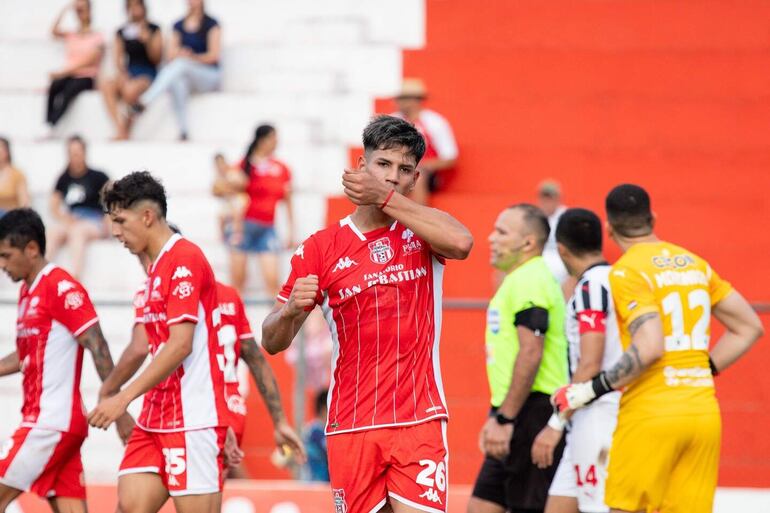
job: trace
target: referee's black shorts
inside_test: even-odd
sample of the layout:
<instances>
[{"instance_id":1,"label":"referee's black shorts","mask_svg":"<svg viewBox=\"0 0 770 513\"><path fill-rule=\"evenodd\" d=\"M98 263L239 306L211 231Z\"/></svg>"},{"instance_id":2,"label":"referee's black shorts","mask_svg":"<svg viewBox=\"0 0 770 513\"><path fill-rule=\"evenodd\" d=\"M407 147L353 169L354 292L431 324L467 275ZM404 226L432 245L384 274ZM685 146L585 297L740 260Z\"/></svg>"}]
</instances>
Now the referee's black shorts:
<instances>
[{"instance_id":1,"label":"referee's black shorts","mask_svg":"<svg viewBox=\"0 0 770 513\"><path fill-rule=\"evenodd\" d=\"M544 510L549 488L561 458L564 447L564 438L555 448L553 465L545 469L539 469L532 463L531 450L535 437L546 425L553 411L548 395L533 391L525 402L517 418L508 458L504 462L488 456L484 460L472 493L474 497L496 503L513 512L524 510Z\"/></svg>"}]
</instances>

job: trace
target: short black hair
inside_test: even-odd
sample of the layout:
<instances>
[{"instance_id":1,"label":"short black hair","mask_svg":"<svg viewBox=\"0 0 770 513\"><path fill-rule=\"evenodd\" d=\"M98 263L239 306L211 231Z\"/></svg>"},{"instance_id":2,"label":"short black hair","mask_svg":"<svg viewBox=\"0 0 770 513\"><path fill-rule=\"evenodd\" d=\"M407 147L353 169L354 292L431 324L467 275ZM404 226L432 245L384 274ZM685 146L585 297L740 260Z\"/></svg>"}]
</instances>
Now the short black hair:
<instances>
[{"instance_id":1,"label":"short black hair","mask_svg":"<svg viewBox=\"0 0 770 513\"><path fill-rule=\"evenodd\" d=\"M555 240L562 244L572 253L578 256L594 253L600 253L602 249L602 226L601 221L595 213L589 210L581 208L571 208L564 211L559 220L555 232Z\"/></svg>"},{"instance_id":2,"label":"short black hair","mask_svg":"<svg viewBox=\"0 0 770 513\"><path fill-rule=\"evenodd\" d=\"M7 239L10 245L15 248L24 249L30 241L35 241L39 248L41 255L45 255L46 249L46 240L45 227L40 216L33 209L27 208L19 208L8 211L5 215L0 218L0 241Z\"/></svg>"},{"instance_id":3,"label":"short black hair","mask_svg":"<svg viewBox=\"0 0 770 513\"><path fill-rule=\"evenodd\" d=\"M610 191L606 197L605 206L609 222L615 232L622 236L629 237L636 237L651 234L653 221L650 198L647 192L641 186L630 184L623 184L617 186Z\"/></svg>"},{"instance_id":4,"label":"short black hair","mask_svg":"<svg viewBox=\"0 0 770 513\"><path fill-rule=\"evenodd\" d=\"M550 228L547 216L540 208L532 204L526 203L520 203L509 206L509 208L520 210L523 214L524 224L535 234L539 246L543 248L550 234Z\"/></svg>"},{"instance_id":5,"label":"short black hair","mask_svg":"<svg viewBox=\"0 0 770 513\"><path fill-rule=\"evenodd\" d=\"M156 204L160 212L162 218L166 219L167 211L167 202L165 189L162 184L147 171L137 171L129 174L111 184L103 190L101 200L104 211L108 213L116 208L126 209L130 208L140 201L150 201Z\"/></svg>"},{"instance_id":6,"label":"short black hair","mask_svg":"<svg viewBox=\"0 0 770 513\"><path fill-rule=\"evenodd\" d=\"M327 403L328 389L322 389L316 394L314 408L316 415L320 415L323 409L327 407Z\"/></svg>"},{"instance_id":7,"label":"short black hair","mask_svg":"<svg viewBox=\"0 0 770 513\"><path fill-rule=\"evenodd\" d=\"M398 147L405 147L410 155L414 156L418 164L426 151L426 144L423 137L412 124L400 118L386 115L375 116L363 131L363 146L367 156L374 150L386 150Z\"/></svg>"}]
</instances>

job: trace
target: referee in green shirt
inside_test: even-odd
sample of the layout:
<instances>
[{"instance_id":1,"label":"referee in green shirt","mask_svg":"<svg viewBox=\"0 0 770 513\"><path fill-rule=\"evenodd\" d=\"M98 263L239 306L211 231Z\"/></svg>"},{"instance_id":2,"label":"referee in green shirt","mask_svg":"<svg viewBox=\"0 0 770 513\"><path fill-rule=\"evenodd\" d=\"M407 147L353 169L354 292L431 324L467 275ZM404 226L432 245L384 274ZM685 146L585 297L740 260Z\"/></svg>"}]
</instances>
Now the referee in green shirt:
<instances>
[{"instance_id":1,"label":"referee in green shirt","mask_svg":"<svg viewBox=\"0 0 770 513\"><path fill-rule=\"evenodd\" d=\"M492 266L508 274L488 306L486 334L487 371L491 394L491 413L480 433L479 442L486 456L476 481L467 513L531 513L544 510L549 487L563 450L563 441L558 445L554 453L554 464L546 469L538 469L531 459L531 448L536 435L548 422L553 410L548 398L556 389L568 382L567 343L564 330L565 303L561 288L547 267L541 255L550 231L547 218L541 210L531 204L517 204L501 212L489 237Z\"/></svg>"}]
</instances>

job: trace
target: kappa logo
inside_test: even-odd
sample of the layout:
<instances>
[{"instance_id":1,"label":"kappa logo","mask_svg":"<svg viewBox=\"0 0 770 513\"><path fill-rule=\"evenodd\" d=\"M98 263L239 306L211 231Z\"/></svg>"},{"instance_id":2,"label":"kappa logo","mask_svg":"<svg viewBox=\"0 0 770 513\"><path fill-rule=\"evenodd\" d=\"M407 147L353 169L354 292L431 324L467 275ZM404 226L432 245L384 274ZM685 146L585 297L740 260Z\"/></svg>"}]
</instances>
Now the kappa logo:
<instances>
[{"instance_id":1,"label":"kappa logo","mask_svg":"<svg viewBox=\"0 0 770 513\"><path fill-rule=\"evenodd\" d=\"M66 292L74 288L75 288L75 284L70 281L66 280L63 280L58 283L57 288L57 296L61 296Z\"/></svg>"},{"instance_id":2,"label":"kappa logo","mask_svg":"<svg viewBox=\"0 0 770 513\"><path fill-rule=\"evenodd\" d=\"M344 489L333 489L333 498L335 509L335 513L347 513L347 504L345 498L345 493Z\"/></svg>"},{"instance_id":3,"label":"kappa logo","mask_svg":"<svg viewBox=\"0 0 770 513\"><path fill-rule=\"evenodd\" d=\"M191 277L192 273L187 267L183 266L178 266L175 270L175 271L172 277L172 281L178 279Z\"/></svg>"},{"instance_id":4,"label":"kappa logo","mask_svg":"<svg viewBox=\"0 0 770 513\"><path fill-rule=\"evenodd\" d=\"M394 255L393 249L390 244L390 240L386 237L384 237L368 244L370 251L370 259L377 264L384 264L391 260Z\"/></svg>"},{"instance_id":5,"label":"kappa logo","mask_svg":"<svg viewBox=\"0 0 770 513\"><path fill-rule=\"evenodd\" d=\"M335 266L332 272L333 274L339 270L344 270L359 264L357 262L348 257L343 257L345 258L340 258L338 262Z\"/></svg>"},{"instance_id":6,"label":"kappa logo","mask_svg":"<svg viewBox=\"0 0 770 513\"><path fill-rule=\"evenodd\" d=\"M301 243L296 250L294 254L295 256L299 256L300 258L304 259L304 245L305 244Z\"/></svg>"},{"instance_id":7,"label":"kappa logo","mask_svg":"<svg viewBox=\"0 0 770 513\"><path fill-rule=\"evenodd\" d=\"M439 494L433 489L428 489L428 490L419 496L420 497L432 502L441 504L441 500Z\"/></svg>"},{"instance_id":8,"label":"kappa logo","mask_svg":"<svg viewBox=\"0 0 770 513\"><path fill-rule=\"evenodd\" d=\"M179 486L179 482L175 476L172 475L168 477L168 485L171 486Z\"/></svg>"}]
</instances>

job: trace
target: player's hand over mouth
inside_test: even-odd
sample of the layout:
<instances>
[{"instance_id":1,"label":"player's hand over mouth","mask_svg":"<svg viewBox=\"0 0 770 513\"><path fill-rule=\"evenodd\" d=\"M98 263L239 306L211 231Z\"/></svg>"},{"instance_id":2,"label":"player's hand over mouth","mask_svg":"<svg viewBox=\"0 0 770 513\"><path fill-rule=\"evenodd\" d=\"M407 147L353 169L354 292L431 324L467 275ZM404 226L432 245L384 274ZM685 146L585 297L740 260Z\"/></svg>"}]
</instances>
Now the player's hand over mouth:
<instances>
[{"instance_id":1,"label":"player's hand over mouth","mask_svg":"<svg viewBox=\"0 0 770 513\"><path fill-rule=\"evenodd\" d=\"M393 187L378 180L372 173L366 170L353 170L345 169L343 174L342 181L345 193L352 202L357 205L382 205Z\"/></svg>"}]
</instances>

